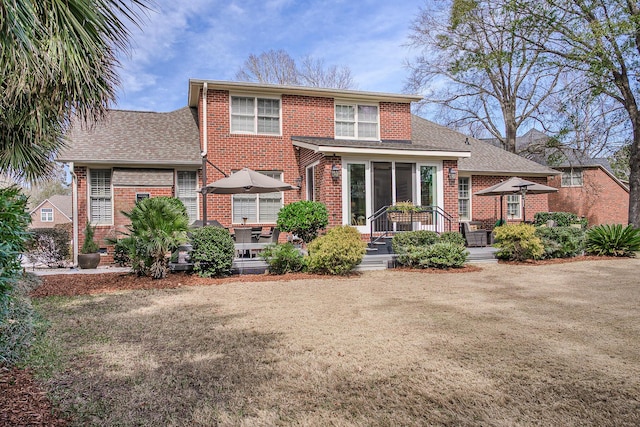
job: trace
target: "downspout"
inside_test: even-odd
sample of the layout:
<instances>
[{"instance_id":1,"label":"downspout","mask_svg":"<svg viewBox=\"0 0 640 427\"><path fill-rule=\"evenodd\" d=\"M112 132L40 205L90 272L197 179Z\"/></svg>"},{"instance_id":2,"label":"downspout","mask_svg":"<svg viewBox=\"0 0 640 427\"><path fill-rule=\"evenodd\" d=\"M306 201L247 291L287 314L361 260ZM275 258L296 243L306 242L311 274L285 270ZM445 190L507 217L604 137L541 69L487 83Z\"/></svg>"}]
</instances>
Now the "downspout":
<instances>
[{"instance_id":1,"label":"downspout","mask_svg":"<svg viewBox=\"0 0 640 427\"><path fill-rule=\"evenodd\" d=\"M207 167L206 169L208 147L207 130L207 105L208 85L206 81L203 84L203 89L202 102L203 100L201 126L203 126L202 136L203 142L201 147L202 165L202 210L203 208L202 223L203 227L207 225L207 195L206 191L207 179Z\"/></svg>"},{"instance_id":2,"label":"downspout","mask_svg":"<svg viewBox=\"0 0 640 427\"><path fill-rule=\"evenodd\" d=\"M77 268L78 248L78 191L77 176L74 171L74 163L70 161L69 165L70 173L72 177L72 224L73 232L72 230L73 238L73 266Z\"/></svg>"}]
</instances>

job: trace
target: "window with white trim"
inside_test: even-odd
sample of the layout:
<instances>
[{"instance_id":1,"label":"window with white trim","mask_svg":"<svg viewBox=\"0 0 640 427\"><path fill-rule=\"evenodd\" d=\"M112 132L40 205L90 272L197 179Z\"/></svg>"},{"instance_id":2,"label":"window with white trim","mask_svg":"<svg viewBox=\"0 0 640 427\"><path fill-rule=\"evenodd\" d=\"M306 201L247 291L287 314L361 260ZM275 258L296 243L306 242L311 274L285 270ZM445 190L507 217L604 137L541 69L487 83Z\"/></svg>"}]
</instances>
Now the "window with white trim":
<instances>
[{"instance_id":1,"label":"window with white trim","mask_svg":"<svg viewBox=\"0 0 640 427\"><path fill-rule=\"evenodd\" d=\"M240 96L232 96L230 104L231 106L231 133L238 133L280 135L280 99L274 98L264 98Z\"/></svg>"},{"instance_id":2,"label":"window with white trim","mask_svg":"<svg viewBox=\"0 0 640 427\"><path fill-rule=\"evenodd\" d=\"M197 173L194 171L177 171L177 182L176 197L181 200L185 207L186 208L190 223L192 223L197 220L197 214L198 210L197 205Z\"/></svg>"},{"instance_id":3,"label":"window with white trim","mask_svg":"<svg viewBox=\"0 0 640 427\"><path fill-rule=\"evenodd\" d=\"M53 210L52 208L41 208L41 222L52 222L54 221L54 217Z\"/></svg>"},{"instance_id":4,"label":"window with white trim","mask_svg":"<svg viewBox=\"0 0 640 427\"><path fill-rule=\"evenodd\" d=\"M460 220L470 220L470 177L458 177L458 212Z\"/></svg>"},{"instance_id":5,"label":"window with white trim","mask_svg":"<svg viewBox=\"0 0 640 427\"><path fill-rule=\"evenodd\" d=\"M232 199L233 205L233 223L237 224L254 223L276 223L278 213L283 205L283 192L271 192L273 193L253 194L234 194ZM257 171L265 175L278 180L282 180L282 172L276 171Z\"/></svg>"},{"instance_id":6,"label":"window with white trim","mask_svg":"<svg viewBox=\"0 0 640 427\"><path fill-rule=\"evenodd\" d=\"M582 169L577 168L577 169L571 168L573 169L564 170L562 174L562 178L561 187L579 187L583 185L583 173Z\"/></svg>"},{"instance_id":7,"label":"window with white trim","mask_svg":"<svg viewBox=\"0 0 640 427\"><path fill-rule=\"evenodd\" d=\"M379 139L378 133L379 127L379 117L378 106L374 105L368 105L339 103L335 105L335 136L338 138L349 138L375 140Z\"/></svg>"},{"instance_id":8,"label":"window with white trim","mask_svg":"<svg viewBox=\"0 0 640 427\"><path fill-rule=\"evenodd\" d=\"M507 210L507 219L521 219L521 195L517 194L510 194L506 196Z\"/></svg>"},{"instance_id":9,"label":"window with white trim","mask_svg":"<svg viewBox=\"0 0 640 427\"><path fill-rule=\"evenodd\" d=\"M112 171L109 169L91 169L89 176L89 202L90 222L93 224L105 224L110 225L112 222L112 200L111 181Z\"/></svg>"}]
</instances>

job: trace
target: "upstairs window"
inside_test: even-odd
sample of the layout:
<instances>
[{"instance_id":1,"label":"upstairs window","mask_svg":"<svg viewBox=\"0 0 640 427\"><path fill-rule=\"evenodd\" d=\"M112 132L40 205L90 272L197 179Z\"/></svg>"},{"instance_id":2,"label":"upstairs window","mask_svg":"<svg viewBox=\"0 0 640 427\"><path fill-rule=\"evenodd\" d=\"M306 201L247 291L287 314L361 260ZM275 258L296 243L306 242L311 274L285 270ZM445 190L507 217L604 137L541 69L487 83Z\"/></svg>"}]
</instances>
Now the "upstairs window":
<instances>
[{"instance_id":1,"label":"upstairs window","mask_svg":"<svg viewBox=\"0 0 640 427\"><path fill-rule=\"evenodd\" d=\"M379 120L378 107L374 105L344 104L335 104L335 136L339 138L349 138L375 140L379 139Z\"/></svg>"},{"instance_id":2,"label":"upstairs window","mask_svg":"<svg viewBox=\"0 0 640 427\"><path fill-rule=\"evenodd\" d=\"M570 169L563 171L562 177L562 184L561 182L562 187L579 187L583 185L583 176L582 169Z\"/></svg>"},{"instance_id":3,"label":"upstairs window","mask_svg":"<svg viewBox=\"0 0 640 427\"><path fill-rule=\"evenodd\" d=\"M52 222L54 221L54 217L53 210L52 208L41 208L41 222Z\"/></svg>"},{"instance_id":4,"label":"upstairs window","mask_svg":"<svg viewBox=\"0 0 640 427\"><path fill-rule=\"evenodd\" d=\"M111 170L109 169L102 170L98 169L91 169L90 174L89 200L90 220L91 224L112 225L112 211Z\"/></svg>"},{"instance_id":5,"label":"upstairs window","mask_svg":"<svg viewBox=\"0 0 640 427\"><path fill-rule=\"evenodd\" d=\"M244 97L236 96L231 96L231 132L236 133L280 135L280 100L271 98Z\"/></svg>"}]
</instances>

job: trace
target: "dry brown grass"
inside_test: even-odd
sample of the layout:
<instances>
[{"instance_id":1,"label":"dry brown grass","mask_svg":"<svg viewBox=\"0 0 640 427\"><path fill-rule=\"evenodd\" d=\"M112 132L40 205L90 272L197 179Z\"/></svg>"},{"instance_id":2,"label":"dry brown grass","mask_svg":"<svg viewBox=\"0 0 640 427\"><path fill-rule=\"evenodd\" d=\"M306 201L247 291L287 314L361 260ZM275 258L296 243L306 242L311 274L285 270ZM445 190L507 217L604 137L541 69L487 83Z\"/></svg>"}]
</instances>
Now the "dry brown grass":
<instances>
[{"instance_id":1,"label":"dry brown grass","mask_svg":"<svg viewBox=\"0 0 640 427\"><path fill-rule=\"evenodd\" d=\"M547 426L640 426L640 312L639 259L626 259L537 266L485 265L481 271L464 274L435 274L401 271L370 272L347 280L304 280L288 282L229 283L218 286L130 292L96 296L39 300L39 306L53 324L48 334L61 351L65 369L54 373L48 384L62 409L73 415L76 425L240 425L244 426L299 425L362 426L366 425Z\"/></svg>"}]
</instances>

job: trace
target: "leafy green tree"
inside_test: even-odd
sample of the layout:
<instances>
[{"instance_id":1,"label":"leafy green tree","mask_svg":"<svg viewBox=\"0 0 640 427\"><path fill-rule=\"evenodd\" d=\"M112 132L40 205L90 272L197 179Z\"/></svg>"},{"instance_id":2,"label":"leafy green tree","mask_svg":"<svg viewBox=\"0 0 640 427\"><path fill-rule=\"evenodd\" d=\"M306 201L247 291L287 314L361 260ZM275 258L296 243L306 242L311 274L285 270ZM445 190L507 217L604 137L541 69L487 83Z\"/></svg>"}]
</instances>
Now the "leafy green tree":
<instances>
[{"instance_id":1,"label":"leafy green tree","mask_svg":"<svg viewBox=\"0 0 640 427\"><path fill-rule=\"evenodd\" d=\"M296 235L306 243L309 243L317 237L319 230L324 229L328 224L328 212L325 205L319 202L309 201L298 201L285 206L281 208L278 214L277 225L281 231L290 232Z\"/></svg>"},{"instance_id":2,"label":"leafy green tree","mask_svg":"<svg viewBox=\"0 0 640 427\"><path fill-rule=\"evenodd\" d=\"M52 159L64 144L63 135L75 116L80 122L100 118L114 99L118 78L116 72L118 54L127 50L128 31L125 23L138 21L140 11L146 8L146 0L3 0L0 4L0 173L5 173L21 180L35 181L48 174L52 167Z\"/></svg>"}]
</instances>

